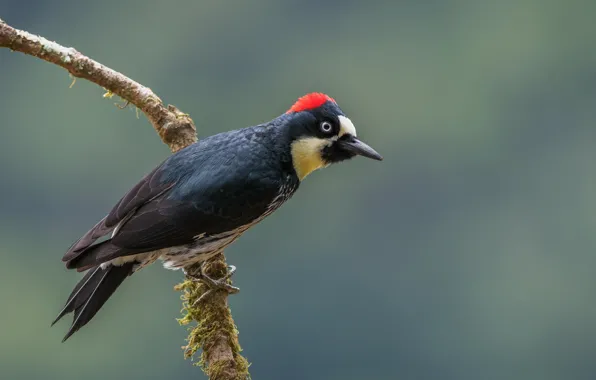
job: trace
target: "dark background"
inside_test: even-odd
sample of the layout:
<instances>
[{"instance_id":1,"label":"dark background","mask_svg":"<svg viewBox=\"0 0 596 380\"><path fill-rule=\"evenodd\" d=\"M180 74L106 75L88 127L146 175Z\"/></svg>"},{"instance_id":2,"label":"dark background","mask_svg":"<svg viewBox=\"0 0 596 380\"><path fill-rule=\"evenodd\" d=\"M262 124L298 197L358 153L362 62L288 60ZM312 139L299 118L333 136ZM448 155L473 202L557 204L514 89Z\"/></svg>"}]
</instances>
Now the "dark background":
<instances>
[{"instance_id":1,"label":"dark background","mask_svg":"<svg viewBox=\"0 0 596 380\"><path fill-rule=\"evenodd\" d=\"M357 126L359 135L385 156L383 163L360 159L311 174L290 203L250 231L227 251L228 260L239 268L234 281L243 291L229 299L254 379L377 380L596 379L596 255L596 171L596 1L503 0L498 2L444 0L378 2L334 1L43 1L1 0L0 18L13 25L72 47L152 88L165 101L192 115L201 137L266 121L284 112L300 95L318 90L332 95ZM59 343L69 323L48 327L80 275L65 269L60 259L69 245L105 214L132 185L170 153L143 116L137 120L134 109L119 111L97 86L79 79L74 86L63 69L3 48L0 61L0 379L196 379L202 376L181 354L187 330L176 323L182 305L173 287L183 276L154 265L128 280L92 322L65 344Z\"/></svg>"}]
</instances>

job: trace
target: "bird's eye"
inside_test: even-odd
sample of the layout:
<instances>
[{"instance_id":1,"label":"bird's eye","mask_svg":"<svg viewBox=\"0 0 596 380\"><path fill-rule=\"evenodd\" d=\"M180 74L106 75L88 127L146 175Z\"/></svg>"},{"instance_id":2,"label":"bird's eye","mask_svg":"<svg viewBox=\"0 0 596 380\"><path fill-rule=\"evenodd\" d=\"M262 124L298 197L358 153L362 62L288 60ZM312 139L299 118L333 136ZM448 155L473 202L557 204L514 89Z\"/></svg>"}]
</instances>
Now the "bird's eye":
<instances>
[{"instance_id":1,"label":"bird's eye","mask_svg":"<svg viewBox=\"0 0 596 380\"><path fill-rule=\"evenodd\" d=\"M328 133L332 132L333 128L332 124L331 123L327 121L323 121L320 125L320 128L323 133Z\"/></svg>"}]
</instances>

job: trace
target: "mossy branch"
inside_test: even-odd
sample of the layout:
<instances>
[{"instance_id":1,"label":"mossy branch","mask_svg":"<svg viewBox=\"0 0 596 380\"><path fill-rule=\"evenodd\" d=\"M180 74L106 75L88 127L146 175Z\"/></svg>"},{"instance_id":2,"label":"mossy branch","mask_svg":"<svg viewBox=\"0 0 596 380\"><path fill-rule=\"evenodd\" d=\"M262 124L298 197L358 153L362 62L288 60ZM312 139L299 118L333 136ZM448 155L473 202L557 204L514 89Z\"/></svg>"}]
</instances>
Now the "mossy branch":
<instances>
[{"instance_id":1,"label":"mossy branch","mask_svg":"<svg viewBox=\"0 0 596 380\"><path fill-rule=\"evenodd\" d=\"M142 111L149 120L162 140L175 152L197 141L196 129L191 118L171 105L165 106L162 101L152 90L82 54L73 48L67 48L45 38L11 27L0 19L0 47L6 48L36 57L64 68L74 77L88 80L106 89L108 94L115 94ZM211 380L244 380L249 378L247 360L240 355L241 348L238 343L238 334L227 301L228 293L217 291L195 306L195 301L207 290L205 285L187 279L175 288L183 292L184 310L185 316L180 320L180 324L196 323L196 327L191 328L187 344L184 348L186 358L191 358L197 352L202 350L201 359L198 363ZM227 265L224 256L220 254L210 260L204 273L215 279L224 277L227 272ZM198 269L191 267L185 269L191 276Z\"/></svg>"},{"instance_id":2,"label":"mossy branch","mask_svg":"<svg viewBox=\"0 0 596 380\"><path fill-rule=\"evenodd\" d=\"M227 304L227 291L219 291L209 296L217 299L206 303L202 301L196 306L197 300L209 289L206 285L188 279L175 287L184 292L182 296L185 316L178 321L182 326L197 321L196 325L190 328L188 343L184 348L186 358L192 358L198 350L202 348L201 358L197 363L211 379L245 379L249 378L248 370L249 364L245 358L240 355L241 349L238 340L238 332L234 323L229 307L219 307ZM208 262L204 269L215 278L223 278L227 273L227 265L222 254ZM185 268L189 274L198 274L199 266Z\"/></svg>"}]
</instances>

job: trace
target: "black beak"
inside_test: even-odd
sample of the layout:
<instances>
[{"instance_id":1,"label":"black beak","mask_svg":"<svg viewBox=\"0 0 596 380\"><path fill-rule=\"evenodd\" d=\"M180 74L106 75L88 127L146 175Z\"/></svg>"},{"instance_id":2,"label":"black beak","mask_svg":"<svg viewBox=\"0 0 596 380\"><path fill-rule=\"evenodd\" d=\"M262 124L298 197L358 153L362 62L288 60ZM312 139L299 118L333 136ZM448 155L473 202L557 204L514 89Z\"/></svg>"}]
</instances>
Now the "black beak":
<instances>
[{"instance_id":1,"label":"black beak","mask_svg":"<svg viewBox=\"0 0 596 380\"><path fill-rule=\"evenodd\" d=\"M339 147L347 152L352 153L350 154L358 155L380 161L384 158L372 148L360 140L355 137L350 135L346 135L338 140Z\"/></svg>"}]
</instances>

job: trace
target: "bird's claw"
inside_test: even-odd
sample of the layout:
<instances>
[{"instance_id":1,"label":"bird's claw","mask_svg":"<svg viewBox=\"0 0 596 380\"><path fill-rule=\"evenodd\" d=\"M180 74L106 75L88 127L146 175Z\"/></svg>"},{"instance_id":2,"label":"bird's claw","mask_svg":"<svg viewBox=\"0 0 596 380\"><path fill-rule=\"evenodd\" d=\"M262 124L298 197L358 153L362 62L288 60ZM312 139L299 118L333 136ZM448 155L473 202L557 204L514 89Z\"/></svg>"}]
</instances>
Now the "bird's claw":
<instances>
[{"instance_id":1,"label":"bird's claw","mask_svg":"<svg viewBox=\"0 0 596 380\"><path fill-rule=\"evenodd\" d=\"M200 282L205 284L210 288L205 292L193 303L193 307L204 300L215 291L219 290L223 290L230 294L237 294L240 290L239 288L231 285L226 281L236 272L236 267L232 265L228 265L228 272L223 278L215 280L204 273L203 265L201 266L199 274L195 276L188 276L193 281Z\"/></svg>"},{"instance_id":2,"label":"bird's claw","mask_svg":"<svg viewBox=\"0 0 596 380\"><path fill-rule=\"evenodd\" d=\"M215 280L204 273L201 267L200 277L196 280L209 286L210 290L226 290L229 294L234 294L239 292L239 288L231 285L226 281L236 272L236 267L232 265L228 265L228 272L223 278Z\"/></svg>"}]
</instances>

